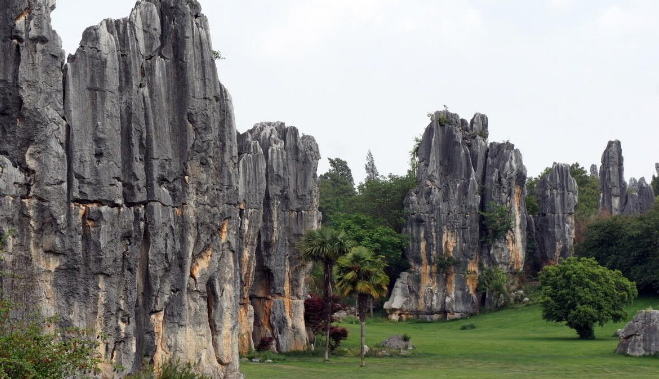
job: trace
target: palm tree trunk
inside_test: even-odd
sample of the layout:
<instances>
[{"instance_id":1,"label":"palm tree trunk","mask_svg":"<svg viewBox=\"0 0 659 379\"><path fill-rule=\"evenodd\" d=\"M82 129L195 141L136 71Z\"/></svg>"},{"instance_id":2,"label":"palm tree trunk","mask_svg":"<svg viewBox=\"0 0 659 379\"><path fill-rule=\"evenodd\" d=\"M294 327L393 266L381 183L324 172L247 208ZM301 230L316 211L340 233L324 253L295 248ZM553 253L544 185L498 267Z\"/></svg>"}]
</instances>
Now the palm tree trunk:
<instances>
[{"instance_id":1,"label":"palm tree trunk","mask_svg":"<svg viewBox=\"0 0 659 379\"><path fill-rule=\"evenodd\" d=\"M371 319L372 318L374 317L373 306L373 297L371 297L369 296L370 315Z\"/></svg>"},{"instance_id":2,"label":"palm tree trunk","mask_svg":"<svg viewBox=\"0 0 659 379\"><path fill-rule=\"evenodd\" d=\"M365 324L367 303L368 299L367 295L359 294L358 297L358 311L361 324L361 339L360 362L360 367L365 367L365 363L364 359L365 353Z\"/></svg>"},{"instance_id":3,"label":"palm tree trunk","mask_svg":"<svg viewBox=\"0 0 659 379\"><path fill-rule=\"evenodd\" d=\"M326 260L324 266L324 286L325 308L325 314L326 332L325 330L326 343L324 357L324 361L329 361L330 337L332 302L331 274L331 262L328 260Z\"/></svg>"},{"instance_id":4,"label":"palm tree trunk","mask_svg":"<svg viewBox=\"0 0 659 379\"><path fill-rule=\"evenodd\" d=\"M361 361L360 363L360 367L365 367L364 354L365 356L365 320L361 320L361 348L360 357Z\"/></svg>"}]
</instances>

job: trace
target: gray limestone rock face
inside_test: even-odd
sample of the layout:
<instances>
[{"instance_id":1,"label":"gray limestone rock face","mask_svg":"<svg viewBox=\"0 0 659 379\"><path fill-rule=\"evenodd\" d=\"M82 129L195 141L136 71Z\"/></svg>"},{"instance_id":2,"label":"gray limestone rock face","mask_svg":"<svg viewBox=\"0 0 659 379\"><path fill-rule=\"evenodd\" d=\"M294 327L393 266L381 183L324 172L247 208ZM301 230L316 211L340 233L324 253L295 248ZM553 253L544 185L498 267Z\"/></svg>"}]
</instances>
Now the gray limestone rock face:
<instances>
[{"instance_id":1,"label":"gray limestone rock face","mask_svg":"<svg viewBox=\"0 0 659 379\"><path fill-rule=\"evenodd\" d=\"M602 156L600 171L600 192L599 213L606 215L617 215L623 213L627 200L627 185L624 179L624 160L620 141L616 140L609 142Z\"/></svg>"},{"instance_id":2,"label":"gray limestone rock face","mask_svg":"<svg viewBox=\"0 0 659 379\"><path fill-rule=\"evenodd\" d=\"M596 164L592 164L590 167L590 176L595 178L599 179L599 173L598 168Z\"/></svg>"},{"instance_id":3,"label":"gray limestone rock face","mask_svg":"<svg viewBox=\"0 0 659 379\"><path fill-rule=\"evenodd\" d=\"M639 208L639 213L643 214L648 212L653 208L655 200L655 195L653 187L648 183L646 181L644 177L639 179L638 186Z\"/></svg>"},{"instance_id":4,"label":"gray limestone rock face","mask_svg":"<svg viewBox=\"0 0 659 379\"><path fill-rule=\"evenodd\" d=\"M522 161L522 156L519 150L515 149L514 145L508 142L502 143L492 142L490 145L488 154L482 200L482 208L486 211L490 204L504 206L509 209L512 220L512 227L503 238L495 240L491 245L486 244L481 258L484 262L486 267L499 267L510 273L523 269L525 254L527 226L527 213L525 200L526 196L526 169Z\"/></svg>"},{"instance_id":5,"label":"gray limestone rock face","mask_svg":"<svg viewBox=\"0 0 659 379\"><path fill-rule=\"evenodd\" d=\"M636 215L645 213L651 209L654 203L654 192L652 186L647 184L644 177L637 181L635 178L631 178L628 186L624 179L624 160L620 141L616 140L609 142L602 156L602 165L600 169L600 193L599 214L604 215L617 215L621 214L632 215Z\"/></svg>"},{"instance_id":6,"label":"gray limestone rock face","mask_svg":"<svg viewBox=\"0 0 659 379\"><path fill-rule=\"evenodd\" d=\"M639 183L637 179L633 177L631 177L628 184L627 191L629 193L638 193L639 187Z\"/></svg>"},{"instance_id":7,"label":"gray limestone rock face","mask_svg":"<svg viewBox=\"0 0 659 379\"><path fill-rule=\"evenodd\" d=\"M651 356L659 354L659 311L655 310L643 310L638 312L622 331L619 336L619 343L616 349L616 353L634 356Z\"/></svg>"},{"instance_id":8,"label":"gray limestone rock face","mask_svg":"<svg viewBox=\"0 0 659 379\"><path fill-rule=\"evenodd\" d=\"M655 168L656 176L659 177L659 163L655 163Z\"/></svg>"},{"instance_id":9,"label":"gray limestone rock face","mask_svg":"<svg viewBox=\"0 0 659 379\"><path fill-rule=\"evenodd\" d=\"M526 222L525 190L526 172L519 151L510 143L487 145L488 124L486 115L476 114L470 123L453 113L442 111L432 115L431 123L426 129L420 145L416 187L408 194L404 204L410 212L404 232L410 235L410 244L406 253L411 269L401 274L395 285L390 298L385 304L391 318L451 319L475 313L481 306L481 297L477 290L481 268L499 267L508 273L523 268L526 239ZM480 212L484 210L486 200L509 208L513 221L513 229L491 246L485 246L482 238L484 234Z\"/></svg>"},{"instance_id":10,"label":"gray limestone rock face","mask_svg":"<svg viewBox=\"0 0 659 379\"><path fill-rule=\"evenodd\" d=\"M541 178L537 186L538 215L534 218L538 260L542 265L551 264L556 264L560 259L572 256L574 252L575 222L574 215L575 208L578 201L578 188L576 180L570 174L569 165L554 163L549 173Z\"/></svg>"},{"instance_id":11,"label":"gray limestone rock face","mask_svg":"<svg viewBox=\"0 0 659 379\"><path fill-rule=\"evenodd\" d=\"M319 189L316 171L320 155L314 137L300 135L296 127L287 127L282 122L269 123L260 123L239 136L240 153L240 179L246 186L241 188L241 200L246 210L255 209L246 219L253 234L246 234L244 240L247 247L243 256L243 262L248 261L253 265L253 276L249 278L249 290L243 293L242 306L253 309L253 324L248 321L244 322L241 335L246 336L241 348L256 344L264 337L274 337L276 350L282 352L305 349L308 342L304 320L304 303L307 293L304 278L310 273L311 265L300 262L294 243L308 230L317 228L320 221L318 207ZM265 187L249 184L265 183ZM259 159L258 164L254 164L255 155Z\"/></svg>"},{"instance_id":12,"label":"gray limestone rock face","mask_svg":"<svg viewBox=\"0 0 659 379\"><path fill-rule=\"evenodd\" d=\"M630 179L630 188L632 191L628 190L627 198L627 202L623 213L629 215L637 215L645 213L652 209L655 199L655 195L652 186L647 183L643 177L637 181L633 178Z\"/></svg>"},{"instance_id":13,"label":"gray limestone rock face","mask_svg":"<svg viewBox=\"0 0 659 379\"><path fill-rule=\"evenodd\" d=\"M15 273L16 277L0 277L0 286L3 298L10 298L23 305L38 304L46 315L53 315L58 303L52 291L55 272L67 250L67 230L69 223L67 197L66 123L63 110L62 67L64 59L60 38L50 27L50 14L54 7L54 2L45 0L8 0L0 5L0 77L0 234L5 234L10 228L15 230L14 237L9 241L5 259L0 270ZM19 317L31 310L20 308L12 316Z\"/></svg>"},{"instance_id":14,"label":"gray limestone rock face","mask_svg":"<svg viewBox=\"0 0 659 379\"><path fill-rule=\"evenodd\" d=\"M68 144L68 198L73 207L84 207L82 229L97 212L106 208L110 216L90 220L100 230L113 230L112 212L118 212L117 217L142 208L134 223L142 226L141 239L121 237L133 228L128 228L117 236L116 241L127 241L129 248L113 247L99 248L107 259L119 259L134 247L136 261L125 265L118 264L104 276L92 275L72 287L104 288L125 300L106 299L90 306L86 296L66 293L61 296L69 309L80 309L83 302L90 308L73 320L74 325L85 323L111 335L106 357L130 370L139 367L143 354L157 363L173 357L192 362L205 374L223 377L238 377L238 331L239 267L237 256L239 224L236 135L230 98L218 79L211 48L208 23L196 1L155 0L138 2L128 18L104 21L85 30L78 50L69 59L64 71L64 114L69 125ZM100 243L92 233L87 241L83 232L83 240L71 250L73 254L88 254L90 244ZM111 316L91 320L94 305L110 308ZM110 283L111 279L125 277L132 281L126 289ZM66 271L61 271L61 283L73 284ZM66 265L74 269L82 264L68 258ZM121 316L131 321L119 329Z\"/></svg>"},{"instance_id":15,"label":"gray limestone rock face","mask_svg":"<svg viewBox=\"0 0 659 379\"><path fill-rule=\"evenodd\" d=\"M316 179L318 149L313 139L283 125L260 128L238 144L230 95L219 81L211 48L208 22L196 0L146 0L138 2L128 18L103 21L85 31L78 49L65 65L60 39L49 25L55 0L7 0L0 8L0 151L0 234L15 228L0 269L15 272L17 277L0 277L0 294L26 305L11 316L20 318L30 305L37 305L46 316L59 314L62 324L95 329L108 335L98 351L108 363L119 364L126 369L114 372L110 364L103 366L105 376L118 378L139 368L144 357L157 364L169 358L190 362L202 373L218 378L239 378L239 348L253 337L241 335L242 325L251 323L257 309L279 342L279 350L293 349L305 343L302 303L307 265L299 265L291 246L306 229L317 226L318 189ZM254 308L250 307L253 282L270 304Z\"/></svg>"}]
</instances>

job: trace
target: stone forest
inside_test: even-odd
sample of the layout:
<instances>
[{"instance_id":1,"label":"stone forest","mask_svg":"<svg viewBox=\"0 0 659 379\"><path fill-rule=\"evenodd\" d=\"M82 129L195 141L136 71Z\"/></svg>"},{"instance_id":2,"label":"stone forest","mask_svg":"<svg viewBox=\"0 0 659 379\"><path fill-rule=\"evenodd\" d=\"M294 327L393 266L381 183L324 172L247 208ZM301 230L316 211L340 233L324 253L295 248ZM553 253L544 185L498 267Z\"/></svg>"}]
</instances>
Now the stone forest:
<instances>
[{"instance_id":1,"label":"stone forest","mask_svg":"<svg viewBox=\"0 0 659 379\"><path fill-rule=\"evenodd\" d=\"M0 294L6 307L0 331L9 335L11 321L43 316L48 328L85 328L103 336L87 352L98 358L92 377L121 378L137 375L145 366L161 367L174 360L193 372L213 378L368 377L353 371L300 371L304 360L320 363L325 335L312 330L305 306L312 290L322 293L322 268L300 252L300 240L318 228L342 229L359 218L337 204L344 200L333 188L341 174L336 165L324 176L317 173L322 148L312 136L282 122L261 122L241 134L236 129L231 96L219 78L207 20L196 0L139 0L126 19L107 19L85 30L77 51L65 59L60 39L50 23L55 0L4 0L0 9L0 166ZM399 241L386 270L388 294L370 299L369 329L379 340L402 333L411 354L401 365L412 364L424 354L423 326L435 337L427 343L451 347L450 333L469 333L506 319L519 322L518 337L531 325L516 317L532 311L541 328L553 327L570 338L578 338L563 324L547 324L544 320L565 322L582 337L609 338L614 342L603 349L614 359L635 359L627 355L659 355L659 312L629 307L639 288L639 304L657 304L659 252L655 196L659 189L659 164L655 178L624 179L623 141L613 140L602 148L601 162L587 171L578 165L547 160L548 169L537 177L528 177L522 153L512 142L489 142L490 119L478 112L469 121L446 109L433 113L413 151L415 163L398 198L399 217L389 229ZM590 283L613 272L620 276L596 287L621 289L634 280L624 296L604 294L613 309L607 319L572 299L552 299L549 288L560 281L560 267L570 262L603 270L582 280ZM394 358L392 352L369 340L371 355L356 340L359 331L348 322L363 313L358 303L357 310L343 309L335 321L351 333L337 362L351 362L350 350L374 357L366 371ZM84 378L75 370L44 377L32 362L24 375L0 347L0 378ZM634 365L641 370L628 377L642 377L659 366L656 360L616 361L615 366ZM557 315L556 307L562 302L589 315L587 328L569 316ZM346 229L349 238L379 254L382 245ZM476 377L521 377L501 374L474 363ZM636 315L630 325L618 324L615 338L600 331L605 322L626 322ZM340 282L333 293L352 305L358 297L343 296ZM467 365L438 355L438 364ZM577 373L555 377L592 377ZM373 303L381 318L372 316ZM375 376L388 378L387 369Z\"/></svg>"}]
</instances>

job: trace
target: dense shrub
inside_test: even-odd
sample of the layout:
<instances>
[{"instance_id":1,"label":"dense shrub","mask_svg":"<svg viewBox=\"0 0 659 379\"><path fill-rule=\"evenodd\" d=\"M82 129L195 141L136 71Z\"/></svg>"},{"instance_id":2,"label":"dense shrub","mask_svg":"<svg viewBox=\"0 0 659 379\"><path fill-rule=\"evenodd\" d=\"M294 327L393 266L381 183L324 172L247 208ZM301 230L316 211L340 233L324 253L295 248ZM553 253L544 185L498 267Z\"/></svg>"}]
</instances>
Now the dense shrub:
<instances>
[{"instance_id":1,"label":"dense shrub","mask_svg":"<svg viewBox=\"0 0 659 379\"><path fill-rule=\"evenodd\" d=\"M498 267L493 268L484 268L479 278L478 287L479 292L488 294L494 299L495 303L502 294L508 299L510 293L509 288L513 278Z\"/></svg>"},{"instance_id":2,"label":"dense shrub","mask_svg":"<svg viewBox=\"0 0 659 379\"><path fill-rule=\"evenodd\" d=\"M512 213L509 207L504 205L500 205L494 202L490 202L487 206L487 210L479 212L483 219L483 223L487 234L484 240L491 245L497 240L504 237L513 227Z\"/></svg>"},{"instance_id":3,"label":"dense shrub","mask_svg":"<svg viewBox=\"0 0 659 379\"><path fill-rule=\"evenodd\" d=\"M183 364L178 360L168 360L157 368L152 365L145 365L144 367L134 374L126 377L123 379L212 379L209 377L195 373L190 363Z\"/></svg>"},{"instance_id":4,"label":"dense shrub","mask_svg":"<svg viewBox=\"0 0 659 379\"><path fill-rule=\"evenodd\" d=\"M625 305L629 305L637 295L635 284L624 277L620 271L613 271L599 265L594 259L572 257L555 266L546 266L540 274L542 316L546 321L565 322L568 327L575 329L581 339L594 339L594 324L604 325L608 321L619 322L626 318Z\"/></svg>"},{"instance_id":5,"label":"dense shrub","mask_svg":"<svg viewBox=\"0 0 659 379\"><path fill-rule=\"evenodd\" d=\"M659 203L652 210L644 215L636 216L617 216L606 218L601 218L593 222L587 227L582 240L576 247L576 252L578 256L595 258L600 264L612 269L620 270L624 276L636 282L639 290L659 292L659 233Z\"/></svg>"},{"instance_id":6,"label":"dense shrub","mask_svg":"<svg viewBox=\"0 0 659 379\"><path fill-rule=\"evenodd\" d=\"M337 349L340 345L342 341L347 339L348 335L348 331L346 328L335 326L330 327L330 350L333 351Z\"/></svg>"},{"instance_id":7,"label":"dense shrub","mask_svg":"<svg viewBox=\"0 0 659 379\"><path fill-rule=\"evenodd\" d=\"M312 293L310 293L304 304L305 306L305 310L304 314L306 327L315 335L323 334L325 330L325 321L323 313L324 307L324 300L323 298ZM332 319L331 317L332 324L338 320L333 315L338 312L346 308L347 304L343 303L339 296L334 295L332 298Z\"/></svg>"}]
</instances>

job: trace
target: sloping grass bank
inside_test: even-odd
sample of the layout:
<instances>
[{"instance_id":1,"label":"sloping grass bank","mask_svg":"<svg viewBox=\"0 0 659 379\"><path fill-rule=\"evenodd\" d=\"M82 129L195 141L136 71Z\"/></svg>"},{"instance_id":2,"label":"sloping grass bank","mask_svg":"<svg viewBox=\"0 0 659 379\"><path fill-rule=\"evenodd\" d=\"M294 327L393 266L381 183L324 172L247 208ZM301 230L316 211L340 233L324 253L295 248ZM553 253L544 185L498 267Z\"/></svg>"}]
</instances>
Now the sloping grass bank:
<instances>
[{"instance_id":1,"label":"sloping grass bank","mask_svg":"<svg viewBox=\"0 0 659 379\"><path fill-rule=\"evenodd\" d=\"M612 323L596 328L596 340L580 341L574 331L560 324L548 323L542 320L540 307L535 305L505 310L457 321L433 323L409 322L394 323L386 321L370 320L367 325L367 345L374 346L394 334L408 334L416 348L410 357L367 358L366 368L359 368L359 357L333 357L330 363L323 363L321 358L299 354L284 355L285 360L272 363L241 362L241 369L247 379L312 378L397 378L598 378L659 378L659 359L626 357L614 354L618 339L612 336L616 329L624 327L625 323ZM659 297L643 297L627 308L629 321L638 310L650 307L659 308ZM345 324L351 334L343 346L358 350L359 325ZM472 330L460 330L461 325L474 323L476 328Z\"/></svg>"}]
</instances>

